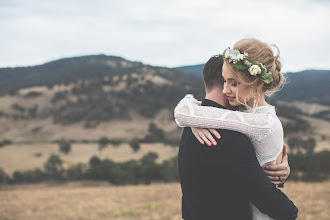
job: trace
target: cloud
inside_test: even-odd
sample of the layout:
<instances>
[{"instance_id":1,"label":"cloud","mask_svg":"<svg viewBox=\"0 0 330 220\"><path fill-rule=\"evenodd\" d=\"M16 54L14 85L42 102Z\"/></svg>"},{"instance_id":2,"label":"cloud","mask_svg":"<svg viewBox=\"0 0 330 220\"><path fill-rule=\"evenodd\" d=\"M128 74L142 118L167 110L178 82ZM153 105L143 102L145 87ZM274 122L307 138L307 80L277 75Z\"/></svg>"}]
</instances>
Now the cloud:
<instances>
[{"instance_id":1,"label":"cloud","mask_svg":"<svg viewBox=\"0 0 330 220\"><path fill-rule=\"evenodd\" d=\"M212 55L221 53L224 48L232 45L239 39L251 36L270 43L275 43L280 49L284 64L285 70L299 70L307 68L330 68L330 56L326 53L330 48L329 42L330 32L326 27L330 16L328 12L329 4L324 1L262 1L258 0L244 1L219 1L215 0L201 1L177 1L173 0L161 1L142 0L138 1L126 0L116 1L112 0L80 1L69 0L49 1L34 0L30 1L16 1L0 2L0 46L2 50L0 57L0 66L35 65L58 58L89 54L95 54L104 53L110 55L118 55L128 59L141 61L148 64L173 67L182 65L203 63Z\"/></svg>"}]
</instances>

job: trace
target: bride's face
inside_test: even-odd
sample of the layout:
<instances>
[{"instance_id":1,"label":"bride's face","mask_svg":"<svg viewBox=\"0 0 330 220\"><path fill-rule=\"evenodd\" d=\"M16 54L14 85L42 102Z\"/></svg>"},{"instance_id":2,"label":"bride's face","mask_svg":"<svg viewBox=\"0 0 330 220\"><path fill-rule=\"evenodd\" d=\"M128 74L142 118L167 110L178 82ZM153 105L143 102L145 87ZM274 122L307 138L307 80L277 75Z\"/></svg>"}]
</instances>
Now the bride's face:
<instances>
[{"instance_id":1,"label":"bride's face","mask_svg":"<svg viewBox=\"0 0 330 220\"><path fill-rule=\"evenodd\" d=\"M224 62L222 73L222 74L224 81L224 85L223 92L226 96L228 101L231 106L238 106L242 105L243 102L244 104L244 100L249 94L249 90L248 86L241 84L238 83L235 79L234 75L233 70L229 65L231 65L226 62Z\"/></svg>"}]
</instances>

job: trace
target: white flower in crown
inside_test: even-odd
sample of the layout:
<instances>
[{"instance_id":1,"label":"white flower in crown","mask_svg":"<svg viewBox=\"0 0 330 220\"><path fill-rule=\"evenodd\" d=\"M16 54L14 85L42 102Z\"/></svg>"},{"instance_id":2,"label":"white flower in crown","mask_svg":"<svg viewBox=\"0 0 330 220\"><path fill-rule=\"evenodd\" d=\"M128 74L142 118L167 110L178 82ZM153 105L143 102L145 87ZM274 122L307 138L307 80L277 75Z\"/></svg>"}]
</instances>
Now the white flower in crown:
<instances>
[{"instance_id":1,"label":"white flower in crown","mask_svg":"<svg viewBox=\"0 0 330 220\"><path fill-rule=\"evenodd\" d=\"M228 49L225 53L225 57L226 59L229 58L230 54L229 50Z\"/></svg>"},{"instance_id":2,"label":"white flower in crown","mask_svg":"<svg viewBox=\"0 0 330 220\"><path fill-rule=\"evenodd\" d=\"M246 57L242 54L238 54L236 58L237 62L238 61L242 60Z\"/></svg>"},{"instance_id":3,"label":"white flower in crown","mask_svg":"<svg viewBox=\"0 0 330 220\"><path fill-rule=\"evenodd\" d=\"M249 74L256 76L257 74L261 74L261 68L257 65L253 65L247 70L251 73Z\"/></svg>"},{"instance_id":4,"label":"white flower in crown","mask_svg":"<svg viewBox=\"0 0 330 220\"><path fill-rule=\"evenodd\" d=\"M247 60L244 60L244 64L249 67L253 66L252 65L252 63Z\"/></svg>"}]
</instances>

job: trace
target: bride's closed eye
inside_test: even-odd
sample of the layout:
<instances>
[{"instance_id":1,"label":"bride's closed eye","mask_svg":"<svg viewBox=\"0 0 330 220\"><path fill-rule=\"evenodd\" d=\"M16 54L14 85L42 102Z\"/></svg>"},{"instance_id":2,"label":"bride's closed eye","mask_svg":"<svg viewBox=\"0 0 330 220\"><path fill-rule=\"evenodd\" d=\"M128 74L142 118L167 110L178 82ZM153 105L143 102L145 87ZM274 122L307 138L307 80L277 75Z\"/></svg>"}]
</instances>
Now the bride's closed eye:
<instances>
[{"instance_id":1,"label":"bride's closed eye","mask_svg":"<svg viewBox=\"0 0 330 220\"><path fill-rule=\"evenodd\" d=\"M236 87L238 84L236 81L230 80L231 86L232 86ZM226 84L226 82L228 81L224 80L224 84Z\"/></svg>"}]
</instances>

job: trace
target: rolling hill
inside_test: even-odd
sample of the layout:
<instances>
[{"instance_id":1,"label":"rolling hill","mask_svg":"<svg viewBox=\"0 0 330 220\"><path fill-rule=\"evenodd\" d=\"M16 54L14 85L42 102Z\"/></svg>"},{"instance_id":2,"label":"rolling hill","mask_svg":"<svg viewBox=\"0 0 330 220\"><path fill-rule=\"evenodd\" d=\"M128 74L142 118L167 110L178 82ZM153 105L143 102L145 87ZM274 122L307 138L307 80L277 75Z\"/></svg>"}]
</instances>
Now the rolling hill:
<instances>
[{"instance_id":1,"label":"rolling hill","mask_svg":"<svg viewBox=\"0 0 330 220\"><path fill-rule=\"evenodd\" d=\"M180 137L180 133L173 119L173 109L178 102L186 93L193 93L198 100L204 96L204 91L201 72L204 65L187 66L176 68L156 67L137 62L130 61L119 57L100 55L89 55L80 57L64 58L40 65L28 67L6 68L0 68L0 140L5 138L16 141L35 141L56 140L63 137L74 139L96 139L102 136L127 138L127 132L131 132L129 139L146 136L148 130L148 126L152 121L163 128L167 137L176 139ZM306 127L306 123L296 118L310 117L325 121L320 123L322 128L326 128L330 119L330 100L329 96L330 88L327 84L330 78L330 71L307 70L300 72L286 74L289 82L280 92L276 93L272 101L276 106L281 117L288 119L283 122L298 120L295 125L291 125L290 129ZM316 120L309 119L311 124Z\"/></svg>"}]
</instances>

